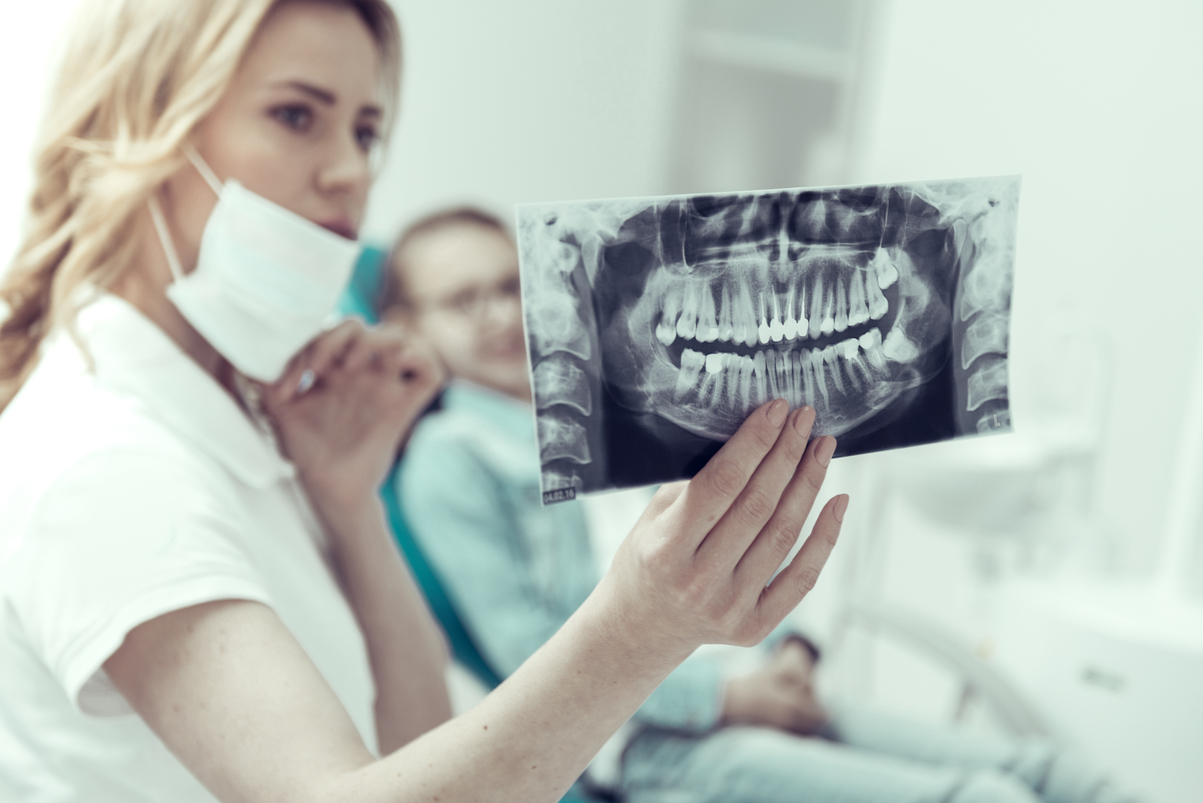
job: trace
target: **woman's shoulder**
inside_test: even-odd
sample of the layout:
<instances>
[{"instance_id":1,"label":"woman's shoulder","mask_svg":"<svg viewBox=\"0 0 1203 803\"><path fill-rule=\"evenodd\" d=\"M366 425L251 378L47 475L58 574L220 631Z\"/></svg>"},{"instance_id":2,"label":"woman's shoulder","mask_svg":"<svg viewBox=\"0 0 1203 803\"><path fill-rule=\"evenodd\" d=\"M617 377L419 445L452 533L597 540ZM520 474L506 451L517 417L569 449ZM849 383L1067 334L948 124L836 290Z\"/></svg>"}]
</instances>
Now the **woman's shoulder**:
<instances>
[{"instance_id":1,"label":"woman's shoulder","mask_svg":"<svg viewBox=\"0 0 1203 803\"><path fill-rule=\"evenodd\" d=\"M144 477L149 489L173 482L200 489L241 483L260 488L291 472L269 436L245 412L236 399L129 303L104 295L80 312L78 340L59 330L48 340L38 365L0 417L0 453L7 457L0 469L0 492L4 485L4 471L18 472L17 484L47 482L86 465L97 466L94 482L121 485L119 472L104 469L109 459Z\"/></svg>"},{"instance_id":2,"label":"woman's shoulder","mask_svg":"<svg viewBox=\"0 0 1203 803\"><path fill-rule=\"evenodd\" d=\"M46 366L46 372L36 371L0 417L0 503L0 522L9 522L17 497L26 509L64 483L85 484L101 494L122 495L136 489L139 494L160 494L182 483L197 492L209 482L205 465L178 437L133 399L104 389L82 371L68 376L50 376L56 366Z\"/></svg>"}]
</instances>

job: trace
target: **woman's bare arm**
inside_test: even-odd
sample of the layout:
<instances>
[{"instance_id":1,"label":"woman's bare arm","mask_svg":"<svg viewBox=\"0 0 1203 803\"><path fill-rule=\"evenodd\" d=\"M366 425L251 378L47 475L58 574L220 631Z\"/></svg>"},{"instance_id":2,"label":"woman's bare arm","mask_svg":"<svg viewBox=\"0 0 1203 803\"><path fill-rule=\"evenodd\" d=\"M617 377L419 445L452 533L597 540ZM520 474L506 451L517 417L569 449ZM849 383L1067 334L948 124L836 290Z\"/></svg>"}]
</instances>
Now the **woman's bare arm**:
<instances>
[{"instance_id":1,"label":"woman's bare arm","mask_svg":"<svg viewBox=\"0 0 1203 803\"><path fill-rule=\"evenodd\" d=\"M105 666L110 678L167 745L218 797L226 801L309 800L385 801L558 800L604 742L678 663L704 641L749 644L760 641L811 588L836 539L847 497L837 497L825 506L810 537L789 566L766 585L796 539L826 471L815 451L830 455L830 439L818 439L805 448L814 411L798 410L786 421L783 401L760 409L692 482L663 488L621 548L610 573L561 631L477 707L421 736L383 759L373 760L328 686L270 608L251 602L212 603L171 613L136 628Z\"/></svg>"},{"instance_id":2,"label":"woman's bare arm","mask_svg":"<svg viewBox=\"0 0 1203 803\"><path fill-rule=\"evenodd\" d=\"M406 341L398 327L367 328L352 319L319 337L295 360L283 378L263 395L286 451L293 460L328 535L343 589L364 635L376 689L375 708L377 740L383 756L450 718L451 710L444 679L446 652L445 641L392 538L376 491L396 454L399 440L444 381L435 361ZM308 392L296 393L306 370L313 379Z\"/></svg>"},{"instance_id":3,"label":"woman's bare arm","mask_svg":"<svg viewBox=\"0 0 1203 803\"><path fill-rule=\"evenodd\" d=\"M388 528L380 501L374 497L340 512L324 511L327 529L335 533L342 546L335 554L343 587L364 636L376 689L374 710L380 755L388 754L451 717L451 706L444 679L447 660L446 642L410 572L400 556Z\"/></svg>"}]
</instances>

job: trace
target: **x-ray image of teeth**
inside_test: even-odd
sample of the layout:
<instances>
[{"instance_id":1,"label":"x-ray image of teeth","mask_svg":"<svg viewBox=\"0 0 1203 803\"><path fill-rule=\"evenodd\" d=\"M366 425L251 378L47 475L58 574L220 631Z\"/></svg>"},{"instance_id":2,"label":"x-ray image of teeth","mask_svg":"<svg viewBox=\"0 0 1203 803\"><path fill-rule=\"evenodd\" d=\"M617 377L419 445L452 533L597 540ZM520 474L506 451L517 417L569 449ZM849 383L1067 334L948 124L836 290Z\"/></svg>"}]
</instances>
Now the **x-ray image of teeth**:
<instances>
[{"instance_id":1,"label":"x-ray image of teeth","mask_svg":"<svg viewBox=\"0 0 1203 803\"><path fill-rule=\"evenodd\" d=\"M1019 178L993 177L903 184L537 204L518 207L518 228L524 313L532 371L545 502L572 498L578 493L682 479L693 475L756 407L775 397L816 408L815 433L839 437L837 457L1010 429L1007 359Z\"/></svg>"}]
</instances>

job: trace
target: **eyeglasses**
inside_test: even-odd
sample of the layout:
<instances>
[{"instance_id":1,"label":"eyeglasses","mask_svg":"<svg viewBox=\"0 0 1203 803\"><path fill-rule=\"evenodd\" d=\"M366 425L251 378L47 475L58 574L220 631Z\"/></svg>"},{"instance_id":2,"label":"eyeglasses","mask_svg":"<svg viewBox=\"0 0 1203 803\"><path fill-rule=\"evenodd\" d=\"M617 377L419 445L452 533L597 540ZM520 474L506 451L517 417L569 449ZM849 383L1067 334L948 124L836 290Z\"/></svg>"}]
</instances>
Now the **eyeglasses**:
<instances>
[{"instance_id":1,"label":"eyeglasses","mask_svg":"<svg viewBox=\"0 0 1203 803\"><path fill-rule=\"evenodd\" d=\"M419 303L419 308L436 310L468 319L474 319L482 316L492 308L520 303L521 291L520 279L514 275L492 286L482 286L465 288L447 297Z\"/></svg>"}]
</instances>

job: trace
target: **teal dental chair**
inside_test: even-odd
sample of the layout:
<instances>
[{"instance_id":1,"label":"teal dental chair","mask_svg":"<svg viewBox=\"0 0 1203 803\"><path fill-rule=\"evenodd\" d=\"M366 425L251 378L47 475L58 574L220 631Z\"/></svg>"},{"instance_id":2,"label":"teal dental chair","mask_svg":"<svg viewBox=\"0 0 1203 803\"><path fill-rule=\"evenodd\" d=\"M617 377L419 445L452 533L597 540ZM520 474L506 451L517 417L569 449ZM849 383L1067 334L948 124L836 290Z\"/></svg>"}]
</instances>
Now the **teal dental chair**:
<instances>
[{"instance_id":1,"label":"teal dental chair","mask_svg":"<svg viewBox=\"0 0 1203 803\"><path fill-rule=\"evenodd\" d=\"M393 465L380 493L393 535L432 611L440 623L449 641L454 658L467 669L490 691L501 683L501 678L489 665L467 631L441 580L420 549L406 523L396 489L396 476L399 465L399 459ZM340 300L339 313L357 316L370 323L376 322L378 317L374 301L378 294L386 252L369 247L361 253L348 286Z\"/></svg>"},{"instance_id":2,"label":"teal dental chair","mask_svg":"<svg viewBox=\"0 0 1203 803\"><path fill-rule=\"evenodd\" d=\"M396 480L399 464L397 459L380 491L391 531L433 613L444 630L454 658L489 690L496 688L503 680L490 666L469 633L442 581L421 550L405 520L401 502L396 491ZM380 292L386 253L378 248L367 247L360 255L348 285L339 302L339 312L345 316L356 316L371 324L378 321L375 300ZM578 781L560 803L600 803L607 798L593 797L582 789L582 783Z\"/></svg>"}]
</instances>

